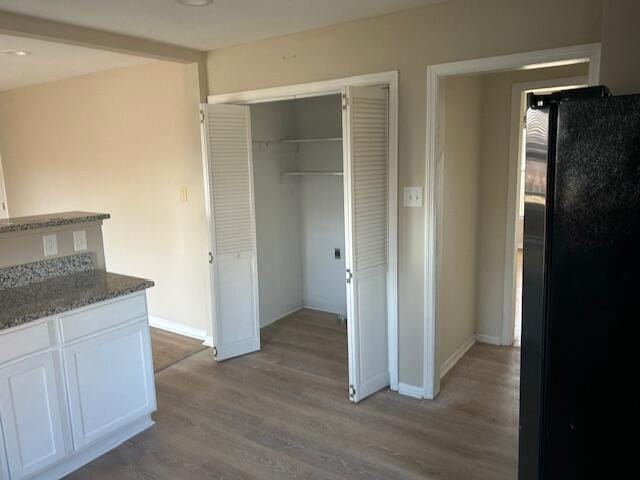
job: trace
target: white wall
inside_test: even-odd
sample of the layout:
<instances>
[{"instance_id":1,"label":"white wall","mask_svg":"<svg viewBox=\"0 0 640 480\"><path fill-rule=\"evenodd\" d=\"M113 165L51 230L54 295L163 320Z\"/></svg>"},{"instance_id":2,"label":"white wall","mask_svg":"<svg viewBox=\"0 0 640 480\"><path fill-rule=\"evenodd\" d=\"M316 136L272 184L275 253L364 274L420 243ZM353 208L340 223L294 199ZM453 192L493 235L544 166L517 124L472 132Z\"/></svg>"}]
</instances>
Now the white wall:
<instances>
[{"instance_id":1,"label":"white wall","mask_svg":"<svg viewBox=\"0 0 640 480\"><path fill-rule=\"evenodd\" d=\"M345 247L343 177L339 176L300 177L301 220L303 255L303 300L306 307L346 315L345 261L344 257ZM342 143L302 144L298 155L300 168L304 170L342 170ZM334 248L341 249L341 260L334 259Z\"/></svg>"},{"instance_id":2,"label":"white wall","mask_svg":"<svg viewBox=\"0 0 640 480\"><path fill-rule=\"evenodd\" d=\"M307 307L339 314L346 315L345 263L344 258L345 241L344 226L344 205L343 178L338 176L300 177L300 185L303 274L303 303ZM329 138L340 137L342 128L341 121L342 114L340 96L334 95L299 100L295 102L296 122L296 137L301 138ZM300 144L297 157L300 170L342 170L342 143L338 142ZM334 248L340 248L342 256L340 260L334 259Z\"/></svg>"},{"instance_id":3,"label":"white wall","mask_svg":"<svg viewBox=\"0 0 640 480\"><path fill-rule=\"evenodd\" d=\"M342 170L342 142L291 144L253 142L254 178L256 198L256 218L261 326L265 326L301 306L346 315L346 302L344 248L344 210L342 177L281 177L281 172L288 170ZM284 138L337 137L341 135L341 107L339 95L291 101L258 104L251 107L252 121L252 135L255 140L271 140L275 142ZM341 260L334 260L334 248L341 248Z\"/></svg>"},{"instance_id":4,"label":"white wall","mask_svg":"<svg viewBox=\"0 0 640 480\"><path fill-rule=\"evenodd\" d=\"M285 170L297 170L296 147L289 144L253 142L253 154L259 286L260 318L261 327L267 325L293 310L302 307L302 292L303 278L302 271L299 186L297 180L286 179L281 182L280 173ZM252 137L256 140L278 140L295 135L295 115L291 102L277 102L253 105L251 109L252 127Z\"/></svg>"}]
</instances>

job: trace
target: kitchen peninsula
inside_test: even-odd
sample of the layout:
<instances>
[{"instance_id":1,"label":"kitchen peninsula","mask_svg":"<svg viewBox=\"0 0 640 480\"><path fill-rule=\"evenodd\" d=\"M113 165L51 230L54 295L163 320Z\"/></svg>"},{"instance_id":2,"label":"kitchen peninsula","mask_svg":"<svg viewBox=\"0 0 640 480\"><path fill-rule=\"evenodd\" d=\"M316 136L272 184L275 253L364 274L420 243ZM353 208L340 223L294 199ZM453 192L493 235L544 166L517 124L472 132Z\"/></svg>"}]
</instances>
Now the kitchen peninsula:
<instances>
[{"instance_id":1,"label":"kitchen peninsula","mask_svg":"<svg viewBox=\"0 0 640 480\"><path fill-rule=\"evenodd\" d=\"M68 212L58 214L0 220L0 480L59 479L152 425L151 413L156 410L156 401L145 289L154 286L152 281L106 272L102 235L102 221L109 218L108 214Z\"/></svg>"}]
</instances>

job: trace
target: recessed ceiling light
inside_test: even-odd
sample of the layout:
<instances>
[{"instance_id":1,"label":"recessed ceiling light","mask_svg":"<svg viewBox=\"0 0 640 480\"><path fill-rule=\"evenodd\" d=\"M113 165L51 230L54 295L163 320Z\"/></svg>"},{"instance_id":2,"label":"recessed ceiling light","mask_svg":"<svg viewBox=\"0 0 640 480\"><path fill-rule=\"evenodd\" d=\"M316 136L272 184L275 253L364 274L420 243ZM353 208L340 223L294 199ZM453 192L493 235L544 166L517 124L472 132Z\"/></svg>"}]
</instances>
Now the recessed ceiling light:
<instances>
[{"instance_id":1,"label":"recessed ceiling light","mask_svg":"<svg viewBox=\"0 0 640 480\"><path fill-rule=\"evenodd\" d=\"M213 0L175 0L179 3L186 6L196 7L200 7L205 6L211 4Z\"/></svg>"},{"instance_id":2,"label":"recessed ceiling light","mask_svg":"<svg viewBox=\"0 0 640 480\"><path fill-rule=\"evenodd\" d=\"M31 52L24 50L18 50L9 49L1 51L3 54L15 56L19 56L21 57L26 56L31 54Z\"/></svg>"}]
</instances>

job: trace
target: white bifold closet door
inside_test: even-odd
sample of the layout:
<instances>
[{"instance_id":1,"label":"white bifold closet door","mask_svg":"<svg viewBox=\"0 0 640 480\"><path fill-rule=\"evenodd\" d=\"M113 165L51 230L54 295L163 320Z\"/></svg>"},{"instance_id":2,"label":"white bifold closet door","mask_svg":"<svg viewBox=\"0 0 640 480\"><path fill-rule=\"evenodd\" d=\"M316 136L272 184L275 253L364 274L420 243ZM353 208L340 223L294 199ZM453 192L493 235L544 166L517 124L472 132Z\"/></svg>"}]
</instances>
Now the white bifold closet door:
<instances>
[{"instance_id":1,"label":"white bifold closet door","mask_svg":"<svg viewBox=\"0 0 640 480\"><path fill-rule=\"evenodd\" d=\"M347 278L348 327L350 399L355 403L389 385L387 281L388 273L388 221L389 217L388 184L389 147L388 142L388 89L373 87L347 87L343 93L343 135L345 140L344 163L346 242L350 248L346 248Z\"/></svg>"},{"instance_id":2,"label":"white bifold closet door","mask_svg":"<svg viewBox=\"0 0 640 480\"><path fill-rule=\"evenodd\" d=\"M250 111L248 106L228 105L207 105L203 106L203 133L208 193L211 254L211 271L213 294L214 336L214 352L217 360L223 360L259 350L260 346L256 239L251 148Z\"/></svg>"}]
</instances>

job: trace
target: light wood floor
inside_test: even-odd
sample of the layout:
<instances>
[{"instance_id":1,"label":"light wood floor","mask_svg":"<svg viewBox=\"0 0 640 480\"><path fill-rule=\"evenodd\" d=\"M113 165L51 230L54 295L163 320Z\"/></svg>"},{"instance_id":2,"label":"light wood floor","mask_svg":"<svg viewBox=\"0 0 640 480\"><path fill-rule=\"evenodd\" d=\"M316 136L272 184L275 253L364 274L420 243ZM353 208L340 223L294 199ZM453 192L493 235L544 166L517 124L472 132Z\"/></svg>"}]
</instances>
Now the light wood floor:
<instances>
[{"instance_id":1,"label":"light wood floor","mask_svg":"<svg viewBox=\"0 0 640 480\"><path fill-rule=\"evenodd\" d=\"M69 479L285 479L290 478L313 479L514 479L516 474L519 349L475 345L443 380L442 394L434 401L419 401L384 390L354 406L348 401L345 327L336 323L331 315L303 310L262 330L263 347L261 352L216 364L209 351L197 353L156 374L159 411L155 415L155 426L71 475Z\"/></svg>"},{"instance_id":2,"label":"light wood floor","mask_svg":"<svg viewBox=\"0 0 640 480\"><path fill-rule=\"evenodd\" d=\"M156 373L200 351L207 348L203 346L202 341L179 335L151 327L151 336L153 355L154 370Z\"/></svg>"}]
</instances>

